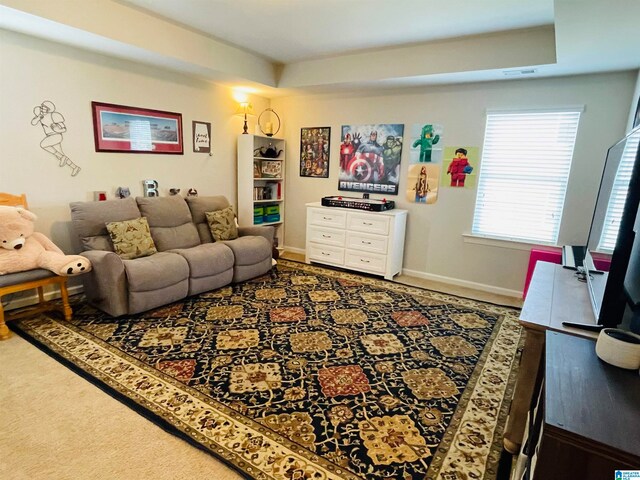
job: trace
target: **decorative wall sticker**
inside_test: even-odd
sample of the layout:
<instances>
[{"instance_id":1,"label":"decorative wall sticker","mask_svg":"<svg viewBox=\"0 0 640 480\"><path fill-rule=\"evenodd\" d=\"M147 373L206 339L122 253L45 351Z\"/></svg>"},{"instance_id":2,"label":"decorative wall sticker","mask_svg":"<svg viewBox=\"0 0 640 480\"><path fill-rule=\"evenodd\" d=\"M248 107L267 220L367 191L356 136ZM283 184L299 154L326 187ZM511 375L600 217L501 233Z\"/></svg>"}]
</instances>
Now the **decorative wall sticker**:
<instances>
[{"instance_id":1,"label":"decorative wall sticker","mask_svg":"<svg viewBox=\"0 0 640 480\"><path fill-rule=\"evenodd\" d=\"M479 148L466 146L462 147L457 146L451 147L448 146L444 148L444 159L442 169L442 185L461 188L468 187L476 187L477 167L479 163Z\"/></svg>"},{"instance_id":2,"label":"decorative wall sticker","mask_svg":"<svg viewBox=\"0 0 640 480\"><path fill-rule=\"evenodd\" d=\"M407 180L407 201L411 202L427 204L433 204L437 202L440 172L440 165L431 163L426 164L413 164L409 165Z\"/></svg>"},{"instance_id":3,"label":"decorative wall sticker","mask_svg":"<svg viewBox=\"0 0 640 480\"><path fill-rule=\"evenodd\" d=\"M34 107L33 112L35 116L30 120L33 126L40 125L45 133L45 137L40 143L40 147L57 158L60 167L68 166L71 170L71 176L76 176L81 169L65 154L62 148L63 134L67 131L63 115L57 111L53 102L46 100L38 106Z\"/></svg>"},{"instance_id":4,"label":"decorative wall sticker","mask_svg":"<svg viewBox=\"0 0 640 480\"><path fill-rule=\"evenodd\" d=\"M412 124L412 141L411 148L410 163L428 163L432 162L436 163L440 162L442 155L441 139L443 130L442 125L436 124Z\"/></svg>"}]
</instances>

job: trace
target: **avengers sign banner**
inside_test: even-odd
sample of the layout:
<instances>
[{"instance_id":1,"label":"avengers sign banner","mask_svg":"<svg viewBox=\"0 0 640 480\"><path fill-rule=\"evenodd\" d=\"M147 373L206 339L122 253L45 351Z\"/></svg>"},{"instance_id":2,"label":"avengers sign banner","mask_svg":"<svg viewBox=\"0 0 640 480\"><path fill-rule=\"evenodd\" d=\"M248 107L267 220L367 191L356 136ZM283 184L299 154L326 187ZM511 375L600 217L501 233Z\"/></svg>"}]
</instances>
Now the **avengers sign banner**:
<instances>
[{"instance_id":1,"label":"avengers sign banner","mask_svg":"<svg viewBox=\"0 0 640 480\"><path fill-rule=\"evenodd\" d=\"M366 125L343 125L341 130L339 190L394 195L398 195L398 188L403 141L404 125L400 124L370 124Z\"/></svg>"}]
</instances>

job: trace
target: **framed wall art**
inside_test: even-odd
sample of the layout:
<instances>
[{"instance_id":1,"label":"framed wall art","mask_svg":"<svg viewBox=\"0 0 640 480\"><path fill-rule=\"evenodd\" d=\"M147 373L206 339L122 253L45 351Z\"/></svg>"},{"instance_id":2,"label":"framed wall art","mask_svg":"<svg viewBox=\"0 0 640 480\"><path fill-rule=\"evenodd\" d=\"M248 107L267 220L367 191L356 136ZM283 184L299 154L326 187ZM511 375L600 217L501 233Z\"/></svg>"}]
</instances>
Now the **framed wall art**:
<instances>
[{"instance_id":1,"label":"framed wall art","mask_svg":"<svg viewBox=\"0 0 640 480\"><path fill-rule=\"evenodd\" d=\"M200 153L211 153L211 123L205 122L196 121L192 121L193 148L193 152Z\"/></svg>"},{"instance_id":2,"label":"framed wall art","mask_svg":"<svg viewBox=\"0 0 640 480\"><path fill-rule=\"evenodd\" d=\"M328 178L329 174L330 131L330 127L314 127L310 128L301 128L300 158L300 176L305 177Z\"/></svg>"},{"instance_id":3,"label":"framed wall art","mask_svg":"<svg viewBox=\"0 0 640 480\"><path fill-rule=\"evenodd\" d=\"M182 114L136 107L92 102L92 106L95 146L97 152L147 153L170 154L183 154Z\"/></svg>"}]
</instances>

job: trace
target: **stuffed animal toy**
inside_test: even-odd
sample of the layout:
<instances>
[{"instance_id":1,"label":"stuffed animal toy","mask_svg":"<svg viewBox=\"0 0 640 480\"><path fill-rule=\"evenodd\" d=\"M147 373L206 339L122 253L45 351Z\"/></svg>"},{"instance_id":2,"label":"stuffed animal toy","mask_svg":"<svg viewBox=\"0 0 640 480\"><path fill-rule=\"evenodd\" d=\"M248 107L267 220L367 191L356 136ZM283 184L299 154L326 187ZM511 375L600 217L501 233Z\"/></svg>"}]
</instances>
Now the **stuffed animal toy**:
<instances>
[{"instance_id":1,"label":"stuffed animal toy","mask_svg":"<svg viewBox=\"0 0 640 480\"><path fill-rule=\"evenodd\" d=\"M59 275L68 276L89 272L91 268L91 263L87 258L76 255L65 255L49 238L38 232L34 232L34 222L37 217L31 212L21 207L0 206L0 268L0 274L14 273L39 268L47 269Z\"/></svg>"}]
</instances>

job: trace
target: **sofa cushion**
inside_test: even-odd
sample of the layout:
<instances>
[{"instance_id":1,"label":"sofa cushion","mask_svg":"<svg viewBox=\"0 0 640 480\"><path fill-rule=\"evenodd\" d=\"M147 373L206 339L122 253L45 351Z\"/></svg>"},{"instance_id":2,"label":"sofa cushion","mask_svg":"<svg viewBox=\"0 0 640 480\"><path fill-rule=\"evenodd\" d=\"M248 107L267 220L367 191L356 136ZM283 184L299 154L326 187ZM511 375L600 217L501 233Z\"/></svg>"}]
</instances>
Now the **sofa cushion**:
<instances>
[{"instance_id":1,"label":"sofa cushion","mask_svg":"<svg viewBox=\"0 0 640 480\"><path fill-rule=\"evenodd\" d=\"M175 253L161 252L157 254L141 258L130 260L123 260L130 292L132 291L136 292L158 290L185 280L189 278L189 267L186 260L181 256Z\"/></svg>"},{"instance_id":2,"label":"sofa cushion","mask_svg":"<svg viewBox=\"0 0 640 480\"><path fill-rule=\"evenodd\" d=\"M135 219L118 222L110 222L105 225L109 233L116 253L123 259L133 259L143 257L157 253L155 245L150 233L149 226L146 219L144 217Z\"/></svg>"},{"instance_id":3,"label":"sofa cushion","mask_svg":"<svg viewBox=\"0 0 640 480\"><path fill-rule=\"evenodd\" d=\"M208 243L187 249L181 249L171 250L170 252L179 254L185 258L189 265L191 278L197 278L215 275L226 271L234 267L234 256L232 251L228 246L223 243Z\"/></svg>"},{"instance_id":4,"label":"sofa cushion","mask_svg":"<svg viewBox=\"0 0 640 480\"><path fill-rule=\"evenodd\" d=\"M177 195L168 197L137 197L136 201L142 215L147 218L154 241L159 251L166 251L171 249L188 248L201 244L197 229L192 221L191 213L183 197Z\"/></svg>"},{"instance_id":5,"label":"sofa cushion","mask_svg":"<svg viewBox=\"0 0 640 480\"><path fill-rule=\"evenodd\" d=\"M206 212L221 210L228 207L230 205L225 196L204 196L202 197L186 197L186 201L191 213L192 219L197 228L201 243L210 243L214 241L210 231L206 216Z\"/></svg>"},{"instance_id":6,"label":"sofa cushion","mask_svg":"<svg viewBox=\"0 0 640 480\"><path fill-rule=\"evenodd\" d=\"M211 234L215 241L232 240L238 238L238 229L236 225L236 217L232 207L230 206L224 209L209 212L205 212Z\"/></svg>"},{"instance_id":7,"label":"sofa cushion","mask_svg":"<svg viewBox=\"0 0 640 480\"><path fill-rule=\"evenodd\" d=\"M114 249L106 227L106 223L135 219L141 216L135 199L129 198L105 201L75 202L70 203L72 223L75 230L81 242L83 250L97 250L114 251Z\"/></svg>"},{"instance_id":8,"label":"sofa cushion","mask_svg":"<svg viewBox=\"0 0 640 480\"><path fill-rule=\"evenodd\" d=\"M224 241L223 243L231 248L235 257L235 265L251 265L259 263L267 259L271 259L272 246L264 237L252 236L248 236L246 237L240 237L234 240Z\"/></svg>"}]
</instances>

